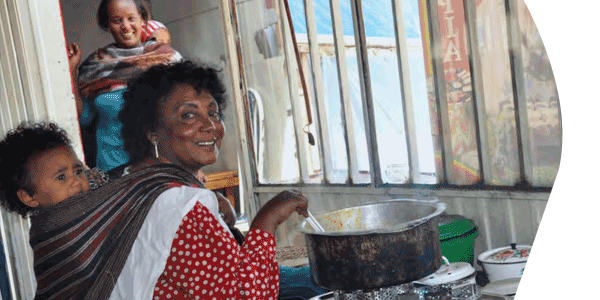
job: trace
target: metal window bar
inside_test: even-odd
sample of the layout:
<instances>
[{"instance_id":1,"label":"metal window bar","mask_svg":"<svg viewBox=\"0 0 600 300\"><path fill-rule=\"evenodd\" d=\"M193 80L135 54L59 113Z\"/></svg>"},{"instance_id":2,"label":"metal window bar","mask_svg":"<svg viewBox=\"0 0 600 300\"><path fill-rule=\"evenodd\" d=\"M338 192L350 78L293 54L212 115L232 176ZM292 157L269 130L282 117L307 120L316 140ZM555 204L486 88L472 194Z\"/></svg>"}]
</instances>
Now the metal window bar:
<instances>
[{"instance_id":1,"label":"metal window bar","mask_svg":"<svg viewBox=\"0 0 600 300\"><path fill-rule=\"evenodd\" d=\"M300 183L304 183L309 182L309 168L308 164L309 156L304 145L309 142L303 129L305 124L302 112L305 106L304 101L300 101L298 92L299 88L299 79L297 71L298 66L294 50L293 40L291 36L292 32L287 17L283 0L274 2L279 6L275 8L280 14L280 22L283 28L282 35L284 41L285 62L285 66L287 70L288 84L288 90L290 95L292 115L292 120L294 127L296 145L296 149L298 157L297 161L300 173ZM305 97L309 97L309 95L302 95Z\"/></svg>"},{"instance_id":2,"label":"metal window bar","mask_svg":"<svg viewBox=\"0 0 600 300\"><path fill-rule=\"evenodd\" d=\"M371 187L376 187L380 186L382 182L381 173L381 167L379 159L376 135L375 117L368 59L367 45L364 21L362 11L362 0L350 0L351 6L355 39L357 43L356 47L358 63L358 68L364 114L365 132L367 140L370 166L372 167L370 175L371 179Z\"/></svg>"},{"instance_id":3,"label":"metal window bar","mask_svg":"<svg viewBox=\"0 0 600 300\"><path fill-rule=\"evenodd\" d=\"M326 104L324 96L322 74L319 50L319 45L317 35L317 28L313 0L304 0L304 4L310 57L310 62L313 84L314 102L317 108L315 112L317 116L318 121L316 125L318 136L320 140L319 144L320 148L321 160L323 176L323 182L328 184L328 174L333 170L332 160L328 158L332 157L332 153L329 141L330 141L328 127L329 129L326 111Z\"/></svg>"},{"instance_id":4,"label":"metal window bar","mask_svg":"<svg viewBox=\"0 0 600 300\"><path fill-rule=\"evenodd\" d=\"M340 5L340 0L330 0L330 6L335 49L340 93L340 99L342 103L342 118L345 136L344 137L346 143L348 166L348 179L347 183L353 183L352 178L356 178L359 176L358 163L358 158L356 146L356 133L352 119L353 110L349 87L349 83L346 59L346 53Z\"/></svg>"},{"instance_id":5,"label":"metal window bar","mask_svg":"<svg viewBox=\"0 0 600 300\"><path fill-rule=\"evenodd\" d=\"M512 77L515 113L517 130L517 137L519 153L521 182L517 185L529 186L533 176L533 170L530 145L531 145L527 107L527 100L525 92L525 81L523 71L521 49L521 33L519 23L518 9L517 0L506 0L507 29L509 41L509 55Z\"/></svg>"},{"instance_id":6,"label":"metal window bar","mask_svg":"<svg viewBox=\"0 0 600 300\"><path fill-rule=\"evenodd\" d=\"M427 5L427 12L429 25L431 50L435 92L435 96L437 101L438 109L437 108L439 126L440 130L442 147L441 152L441 157L443 169L443 174L438 174L438 182L446 185L453 174L453 157L447 99L446 90L444 79L445 78L444 71L443 60L441 50L441 37L438 12L438 0L432 0L430 1L425 1Z\"/></svg>"},{"instance_id":7,"label":"metal window bar","mask_svg":"<svg viewBox=\"0 0 600 300\"><path fill-rule=\"evenodd\" d=\"M236 117L234 120L238 130L238 141L240 145L239 149L243 149L246 151L239 151L238 153L242 182L241 186L245 198L247 211L248 215L255 215L260 207L259 199L253 192L253 188L258 184L257 159L253 144L254 142L251 131L250 117L250 113L248 105L248 95L245 78L242 49L241 44L238 25L238 21L235 0L222 0L218 2L224 29L224 36L232 86L240 88L234 88L232 92L235 107Z\"/></svg>"},{"instance_id":8,"label":"metal window bar","mask_svg":"<svg viewBox=\"0 0 600 300\"><path fill-rule=\"evenodd\" d=\"M471 1L463 1L465 16L465 23L467 34L467 46L469 50L469 63L471 70L471 80L473 95L473 103L475 111L475 117L474 119L475 125L477 146L479 150L478 160L481 167L480 172L480 183L492 184L492 170L491 161L488 149L489 143L488 130L486 130L487 119L485 107L485 103L483 93L483 83L481 62L478 45L476 21L476 9L475 2Z\"/></svg>"},{"instance_id":9,"label":"metal window bar","mask_svg":"<svg viewBox=\"0 0 600 300\"><path fill-rule=\"evenodd\" d=\"M417 145L415 113L414 114L410 72L408 62L408 53L406 45L406 38L403 13L401 0L392 0L392 5L396 45L396 52L398 57L399 79L400 77L402 103L403 107L405 125L405 132L407 147L410 176L407 183L412 183L419 179L420 175L419 160L419 153Z\"/></svg>"}]
</instances>

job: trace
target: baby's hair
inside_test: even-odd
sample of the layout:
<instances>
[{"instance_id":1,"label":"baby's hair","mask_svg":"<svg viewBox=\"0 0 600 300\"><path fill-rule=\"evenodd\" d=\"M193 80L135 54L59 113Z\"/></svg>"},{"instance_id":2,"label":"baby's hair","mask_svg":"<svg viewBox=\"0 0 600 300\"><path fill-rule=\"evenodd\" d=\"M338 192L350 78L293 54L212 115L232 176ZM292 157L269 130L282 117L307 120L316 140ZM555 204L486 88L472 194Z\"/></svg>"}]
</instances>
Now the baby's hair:
<instances>
[{"instance_id":1,"label":"baby's hair","mask_svg":"<svg viewBox=\"0 0 600 300\"><path fill-rule=\"evenodd\" d=\"M17 128L9 132L5 138L0 142L0 204L9 211L14 211L25 218L32 209L21 202L17 195L17 190L22 189L31 195L36 193L36 187L32 184L28 164L29 160L32 156L58 146L70 146L70 141L65 130L61 129L57 124L51 123L36 123L32 124L24 123L20 124Z\"/></svg>"},{"instance_id":2,"label":"baby's hair","mask_svg":"<svg viewBox=\"0 0 600 300\"><path fill-rule=\"evenodd\" d=\"M111 2L117 0L102 0L99 6L97 13L97 21L100 28L105 31L108 31L109 16L108 13L108 7ZM149 9L150 7L148 1L144 0L130 0L135 4L138 11L143 20L147 22L149 19Z\"/></svg>"}]
</instances>

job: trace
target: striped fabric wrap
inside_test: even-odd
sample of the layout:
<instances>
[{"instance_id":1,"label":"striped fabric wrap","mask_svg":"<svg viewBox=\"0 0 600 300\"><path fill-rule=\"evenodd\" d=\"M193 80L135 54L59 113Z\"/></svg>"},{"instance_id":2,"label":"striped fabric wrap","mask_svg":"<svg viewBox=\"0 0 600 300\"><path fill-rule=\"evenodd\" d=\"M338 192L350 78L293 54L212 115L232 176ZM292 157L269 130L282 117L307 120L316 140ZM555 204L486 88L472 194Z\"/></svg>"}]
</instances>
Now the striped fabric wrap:
<instances>
[{"instance_id":1,"label":"striped fabric wrap","mask_svg":"<svg viewBox=\"0 0 600 300\"><path fill-rule=\"evenodd\" d=\"M31 218L30 241L34 254L34 267L37 283L36 299L108 299L124 265L139 231L153 203L160 194L169 188L182 185L198 187L203 186L193 175L178 166L162 164L145 168L115 180L96 189L68 199L53 206L40 209Z\"/></svg>"},{"instance_id":2,"label":"striped fabric wrap","mask_svg":"<svg viewBox=\"0 0 600 300\"><path fill-rule=\"evenodd\" d=\"M141 46L128 49L120 48L114 43L106 46L97 50L82 62L78 69L78 88L80 92L85 98L92 99L96 98L100 94L124 88L129 81L138 76L151 67L157 65L174 63L182 60L181 55L168 45L151 40L142 44Z\"/></svg>"}]
</instances>

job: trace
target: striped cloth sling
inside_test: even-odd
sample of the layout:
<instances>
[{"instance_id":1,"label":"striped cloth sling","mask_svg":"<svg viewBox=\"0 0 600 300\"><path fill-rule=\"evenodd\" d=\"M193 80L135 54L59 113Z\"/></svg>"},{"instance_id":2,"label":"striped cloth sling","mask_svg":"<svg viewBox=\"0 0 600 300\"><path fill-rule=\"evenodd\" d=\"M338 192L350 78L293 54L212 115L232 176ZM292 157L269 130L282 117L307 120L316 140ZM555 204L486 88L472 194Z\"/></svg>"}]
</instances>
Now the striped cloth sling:
<instances>
[{"instance_id":1,"label":"striped cloth sling","mask_svg":"<svg viewBox=\"0 0 600 300\"><path fill-rule=\"evenodd\" d=\"M160 194L171 187L183 185L199 187L203 186L193 175L181 168L174 165L156 165L135 172L104 185L95 190L70 198L51 207L44 207L31 217L30 241L34 254L34 267L37 283L36 299L108 299L130 252L133 244L151 206Z\"/></svg>"}]
</instances>

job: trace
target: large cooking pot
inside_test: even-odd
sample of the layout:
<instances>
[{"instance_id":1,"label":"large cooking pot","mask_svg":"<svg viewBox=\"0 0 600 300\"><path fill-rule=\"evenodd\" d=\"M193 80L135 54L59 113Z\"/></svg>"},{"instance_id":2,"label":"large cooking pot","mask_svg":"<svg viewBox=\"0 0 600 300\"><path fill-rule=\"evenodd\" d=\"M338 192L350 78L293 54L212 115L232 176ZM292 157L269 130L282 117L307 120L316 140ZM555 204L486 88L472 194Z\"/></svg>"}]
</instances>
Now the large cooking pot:
<instances>
[{"instance_id":1,"label":"large cooking pot","mask_svg":"<svg viewBox=\"0 0 600 300\"><path fill-rule=\"evenodd\" d=\"M442 262L437 217L446 209L446 204L437 202L426 202L410 200L390 200L343 209L315 217L327 232L315 232L311 225L305 220L299 224L299 231L305 234L312 280L319 286L335 290L346 291L367 290L398 285L419 279L433 273L440 267Z\"/></svg>"}]
</instances>

